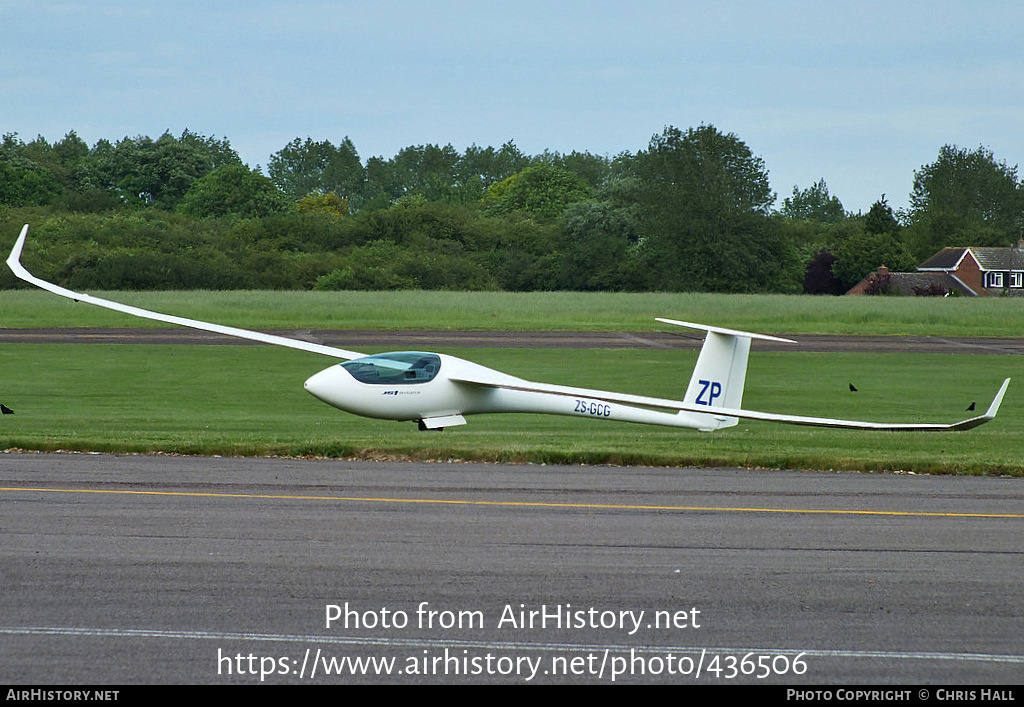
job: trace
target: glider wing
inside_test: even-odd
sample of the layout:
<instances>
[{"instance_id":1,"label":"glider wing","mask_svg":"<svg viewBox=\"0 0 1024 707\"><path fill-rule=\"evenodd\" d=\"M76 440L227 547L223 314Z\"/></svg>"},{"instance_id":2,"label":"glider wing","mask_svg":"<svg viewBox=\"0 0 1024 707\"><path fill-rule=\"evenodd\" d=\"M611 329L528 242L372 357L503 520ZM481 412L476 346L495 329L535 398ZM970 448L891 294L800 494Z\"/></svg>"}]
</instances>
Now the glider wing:
<instances>
[{"instance_id":1,"label":"glider wing","mask_svg":"<svg viewBox=\"0 0 1024 707\"><path fill-rule=\"evenodd\" d=\"M363 357L365 354L300 340L238 328L210 323L156 312L72 291L41 279L31 274L19 261L27 235L29 226L25 224L7 260L8 266L17 277L36 286L53 293L76 301L80 301L138 317L270 344L303 350L346 360Z\"/></svg>"}]
</instances>

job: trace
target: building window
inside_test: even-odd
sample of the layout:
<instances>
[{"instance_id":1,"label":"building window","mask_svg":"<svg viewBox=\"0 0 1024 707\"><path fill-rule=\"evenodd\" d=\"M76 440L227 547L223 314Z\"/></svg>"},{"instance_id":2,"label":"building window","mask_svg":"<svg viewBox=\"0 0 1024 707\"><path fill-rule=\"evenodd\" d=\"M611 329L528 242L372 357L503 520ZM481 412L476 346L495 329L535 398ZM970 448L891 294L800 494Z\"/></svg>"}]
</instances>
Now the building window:
<instances>
[{"instance_id":1,"label":"building window","mask_svg":"<svg viewBox=\"0 0 1024 707\"><path fill-rule=\"evenodd\" d=\"M1010 288L1020 288L1024 287L1024 272L1010 272Z\"/></svg>"},{"instance_id":2,"label":"building window","mask_svg":"<svg viewBox=\"0 0 1024 707\"><path fill-rule=\"evenodd\" d=\"M1003 272L990 272L988 275L988 281L989 279L988 287L997 288L1003 288Z\"/></svg>"}]
</instances>

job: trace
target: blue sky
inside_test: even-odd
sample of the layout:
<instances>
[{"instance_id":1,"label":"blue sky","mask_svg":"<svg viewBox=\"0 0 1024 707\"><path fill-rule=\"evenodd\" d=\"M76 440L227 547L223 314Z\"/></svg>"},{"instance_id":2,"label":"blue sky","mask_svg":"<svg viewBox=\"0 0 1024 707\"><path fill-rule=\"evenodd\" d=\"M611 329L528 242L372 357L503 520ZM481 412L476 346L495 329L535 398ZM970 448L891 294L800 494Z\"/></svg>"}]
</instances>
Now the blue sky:
<instances>
[{"instance_id":1,"label":"blue sky","mask_svg":"<svg viewBox=\"0 0 1024 707\"><path fill-rule=\"evenodd\" d=\"M0 132L57 140L72 129L87 141L190 130L228 139L249 165L263 164L293 138L352 139L362 157L389 156L412 144L499 145L511 139L525 152L585 150L608 155L642 150L667 125L686 128L708 123L736 135L764 160L779 200L823 177L849 211L865 210L884 192L893 207L906 206L915 170L935 159L942 145L985 146L1012 166L1024 160L1024 4L1018 0L814 2L539 0L492 3L449 0L153 2L0 0L5 45L0 55Z\"/></svg>"}]
</instances>

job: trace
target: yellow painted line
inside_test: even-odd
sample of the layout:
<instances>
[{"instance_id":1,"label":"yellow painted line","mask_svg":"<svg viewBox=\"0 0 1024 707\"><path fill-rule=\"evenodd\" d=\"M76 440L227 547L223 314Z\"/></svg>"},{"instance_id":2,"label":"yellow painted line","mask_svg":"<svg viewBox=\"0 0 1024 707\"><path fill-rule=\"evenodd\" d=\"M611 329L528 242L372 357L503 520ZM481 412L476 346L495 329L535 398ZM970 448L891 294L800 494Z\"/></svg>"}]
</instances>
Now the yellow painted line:
<instances>
[{"instance_id":1,"label":"yellow painted line","mask_svg":"<svg viewBox=\"0 0 1024 707\"><path fill-rule=\"evenodd\" d=\"M693 506L666 506L648 505L499 501L452 499L434 499L292 495L226 493L171 491L151 491L12 487L0 487L0 491L14 492L70 493L186 497L324 501L411 504L433 504L475 506L524 507L597 510L682 511L817 514L888 516L979 518L1002 518L1017 519L1024 518L1024 514L960 513L912 511L881 511L846 509L817 509Z\"/></svg>"}]
</instances>

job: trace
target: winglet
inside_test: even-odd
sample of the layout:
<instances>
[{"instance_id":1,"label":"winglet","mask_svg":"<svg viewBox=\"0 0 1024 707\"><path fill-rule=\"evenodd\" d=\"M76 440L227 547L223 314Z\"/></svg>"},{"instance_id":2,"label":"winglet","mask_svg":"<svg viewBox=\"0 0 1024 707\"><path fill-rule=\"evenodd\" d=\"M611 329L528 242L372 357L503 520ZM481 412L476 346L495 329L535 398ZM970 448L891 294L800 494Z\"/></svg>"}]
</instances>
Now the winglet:
<instances>
[{"instance_id":1,"label":"winglet","mask_svg":"<svg viewBox=\"0 0 1024 707\"><path fill-rule=\"evenodd\" d=\"M971 429L986 423L995 418L1011 378L1006 378L1002 384L985 414L954 424L949 426L949 429L960 431Z\"/></svg>"},{"instance_id":2,"label":"winglet","mask_svg":"<svg viewBox=\"0 0 1024 707\"><path fill-rule=\"evenodd\" d=\"M991 419L995 417L1001 404L1004 395L1010 382L1010 378L1006 378L989 407L984 417Z\"/></svg>"},{"instance_id":3,"label":"winglet","mask_svg":"<svg viewBox=\"0 0 1024 707\"><path fill-rule=\"evenodd\" d=\"M22 229L18 238L6 262L10 269L21 278L21 273L27 273L20 262L20 258L27 236L29 228L29 224L25 224Z\"/></svg>"}]
</instances>

